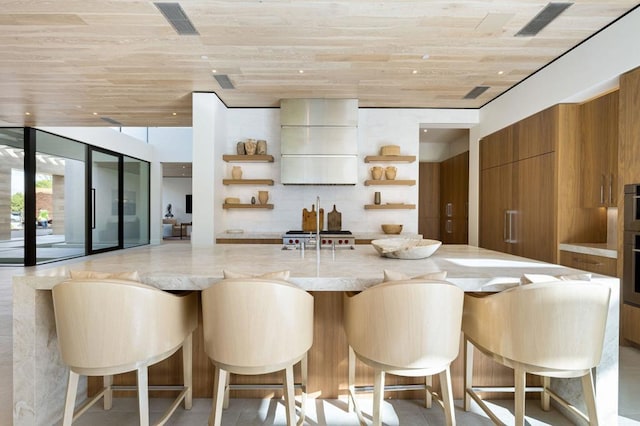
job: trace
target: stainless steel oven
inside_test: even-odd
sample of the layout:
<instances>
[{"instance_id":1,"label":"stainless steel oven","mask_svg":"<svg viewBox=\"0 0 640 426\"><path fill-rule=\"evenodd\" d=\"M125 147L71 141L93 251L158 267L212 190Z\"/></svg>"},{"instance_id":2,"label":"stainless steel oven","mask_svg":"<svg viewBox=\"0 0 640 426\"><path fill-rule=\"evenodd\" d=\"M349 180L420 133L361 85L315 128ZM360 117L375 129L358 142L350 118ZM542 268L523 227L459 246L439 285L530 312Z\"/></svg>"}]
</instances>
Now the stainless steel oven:
<instances>
[{"instance_id":1,"label":"stainless steel oven","mask_svg":"<svg viewBox=\"0 0 640 426\"><path fill-rule=\"evenodd\" d=\"M640 184L625 185L624 213L623 268L623 302L629 304L640 306Z\"/></svg>"},{"instance_id":2,"label":"stainless steel oven","mask_svg":"<svg viewBox=\"0 0 640 426\"><path fill-rule=\"evenodd\" d=\"M640 184L629 184L624 187L625 191L624 198L624 227L625 231L640 231Z\"/></svg>"}]
</instances>

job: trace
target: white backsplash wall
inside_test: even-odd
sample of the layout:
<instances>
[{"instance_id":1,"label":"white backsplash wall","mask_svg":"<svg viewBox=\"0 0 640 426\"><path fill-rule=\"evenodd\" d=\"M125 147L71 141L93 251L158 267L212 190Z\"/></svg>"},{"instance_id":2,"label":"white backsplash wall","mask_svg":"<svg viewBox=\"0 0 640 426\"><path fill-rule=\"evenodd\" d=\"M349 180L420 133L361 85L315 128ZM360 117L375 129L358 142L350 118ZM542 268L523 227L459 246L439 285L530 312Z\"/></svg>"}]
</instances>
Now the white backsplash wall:
<instances>
[{"instance_id":1,"label":"white backsplash wall","mask_svg":"<svg viewBox=\"0 0 640 426\"><path fill-rule=\"evenodd\" d=\"M358 184L353 186L285 185L280 184L280 108L231 108L226 111L226 139L216 141L216 170L212 172L215 188L215 201L212 212L216 217L216 235L231 229L240 229L252 233L271 232L282 233L288 230L300 229L302 225L302 210L312 208L318 196L325 213L324 226L326 230L327 216L335 204L338 211L342 213L342 229L354 232L381 232L380 225L384 223L399 223L404 225L403 233L417 233L418 174L419 124L427 122L462 123L477 120L475 111L459 110L389 109L360 109L358 128ZM274 155L274 163L227 163L222 160L222 154L236 154L237 143L248 138L267 140L267 154ZM416 186L364 186L365 180L370 179L370 168L376 165L397 167L397 179L416 179ZM250 209L221 209L225 197L239 197L241 203L249 203L252 196L257 196L259 190L269 190L269 203L274 205L274 210ZM365 156L378 155L381 145L400 145L401 154L417 156L413 163L364 163ZM232 166L241 166L245 179L274 179L274 186L222 185L222 179L231 177ZM365 210L364 204L372 204L375 191L381 192L382 203L399 202L417 205L415 210Z\"/></svg>"}]
</instances>

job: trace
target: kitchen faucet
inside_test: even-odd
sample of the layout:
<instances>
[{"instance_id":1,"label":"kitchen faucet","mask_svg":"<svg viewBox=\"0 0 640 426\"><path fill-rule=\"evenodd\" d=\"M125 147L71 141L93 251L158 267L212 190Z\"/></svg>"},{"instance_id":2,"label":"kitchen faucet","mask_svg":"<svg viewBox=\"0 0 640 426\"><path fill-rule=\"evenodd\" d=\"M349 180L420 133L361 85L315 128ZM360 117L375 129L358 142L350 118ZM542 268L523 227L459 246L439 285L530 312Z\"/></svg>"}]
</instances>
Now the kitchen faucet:
<instances>
[{"instance_id":1,"label":"kitchen faucet","mask_svg":"<svg viewBox=\"0 0 640 426\"><path fill-rule=\"evenodd\" d=\"M320 239L320 198L321 197L317 196L316 205L316 248L319 254L321 242Z\"/></svg>"}]
</instances>

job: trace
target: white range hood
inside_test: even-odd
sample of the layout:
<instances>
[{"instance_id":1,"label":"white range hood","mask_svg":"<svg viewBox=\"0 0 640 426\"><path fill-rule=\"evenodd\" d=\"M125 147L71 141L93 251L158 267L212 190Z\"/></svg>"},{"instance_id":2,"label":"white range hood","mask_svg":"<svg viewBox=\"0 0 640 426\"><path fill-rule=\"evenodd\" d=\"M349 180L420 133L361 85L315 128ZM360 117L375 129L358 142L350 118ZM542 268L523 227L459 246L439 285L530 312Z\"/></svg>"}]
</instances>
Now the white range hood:
<instances>
[{"instance_id":1,"label":"white range hood","mask_svg":"<svg viewBox=\"0 0 640 426\"><path fill-rule=\"evenodd\" d=\"M355 185L357 181L357 139L358 105L357 99L283 99L280 106L281 110L281 183L287 185Z\"/></svg>"}]
</instances>

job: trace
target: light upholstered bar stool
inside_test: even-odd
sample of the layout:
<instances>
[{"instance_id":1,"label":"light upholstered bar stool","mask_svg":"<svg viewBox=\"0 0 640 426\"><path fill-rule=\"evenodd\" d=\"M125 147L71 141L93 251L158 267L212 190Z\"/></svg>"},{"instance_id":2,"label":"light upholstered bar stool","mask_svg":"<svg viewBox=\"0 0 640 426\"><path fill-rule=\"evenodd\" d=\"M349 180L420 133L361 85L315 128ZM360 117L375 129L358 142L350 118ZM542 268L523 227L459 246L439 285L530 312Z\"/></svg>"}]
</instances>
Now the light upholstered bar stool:
<instances>
[{"instance_id":1,"label":"light upholstered bar stool","mask_svg":"<svg viewBox=\"0 0 640 426\"><path fill-rule=\"evenodd\" d=\"M566 408L592 425L598 425L592 371L600 362L607 315L609 307L610 290L606 285L585 281L556 281L544 283L527 284L484 297L471 294L465 295L463 326L465 353L465 410L469 410L472 397L496 424L503 424L481 399L479 392L496 392L492 387L473 387L473 348L475 347L498 363L514 369L514 390L507 390L515 393L515 426L524 426L525 408L525 391L542 392L542 408L548 410L550 397ZM551 378L581 378L583 394L587 409L588 417L549 388ZM543 387L526 387L526 373L543 376Z\"/></svg>"},{"instance_id":2,"label":"light upholstered bar stool","mask_svg":"<svg viewBox=\"0 0 640 426\"><path fill-rule=\"evenodd\" d=\"M110 279L76 279L63 282L53 287L53 298L58 339L63 362L70 368L63 422L65 426L69 425L103 396L105 409L111 409L113 390L125 388L112 385L112 375L137 370L140 425L149 425L148 389L180 391L179 395L157 424L164 424L183 400L186 409L190 409L192 404L192 333L197 325L197 292L177 296L134 281ZM148 386L147 367L169 357L182 347L184 386ZM92 376L104 376L104 387L102 391L86 402L74 413L79 375Z\"/></svg>"},{"instance_id":3,"label":"light upholstered bar stool","mask_svg":"<svg viewBox=\"0 0 640 426\"><path fill-rule=\"evenodd\" d=\"M355 357L374 369L373 426L381 425L381 406L385 390L405 390L405 386L385 387L385 373L414 377L425 376L425 385L421 387L426 390L425 405L429 408L431 400L431 375L439 374L442 394L441 398L434 394L443 403L447 425L456 425L450 374L450 365L459 354L461 323L464 293L462 289L445 281L415 280L393 281L375 286L353 296L346 295L344 300L345 316L345 329L350 347L349 368L349 392L361 422L365 421L357 405L355 394Z\"/></svg>"},{"instance_id":4,"label":"light upholstered bar stool","mask_svg":"<svg viewBox=\"0 0 640 426\"><path fill-rule=\"evenodd\" d=\"M301 288L282 280L254 278L223 279L204 290L202 294L203 324L205 351L215 366L215 374L212 409L208 425L220 426L224 399L229 381L229 374L254 375L284 371L284 380L281 386L284 394L288 426L296 425L293 366L302 361L302 409L300 424L304 418L304 399L306 395L307 353L313 342L313 297Z\"/></svg>"}]
</instances>

